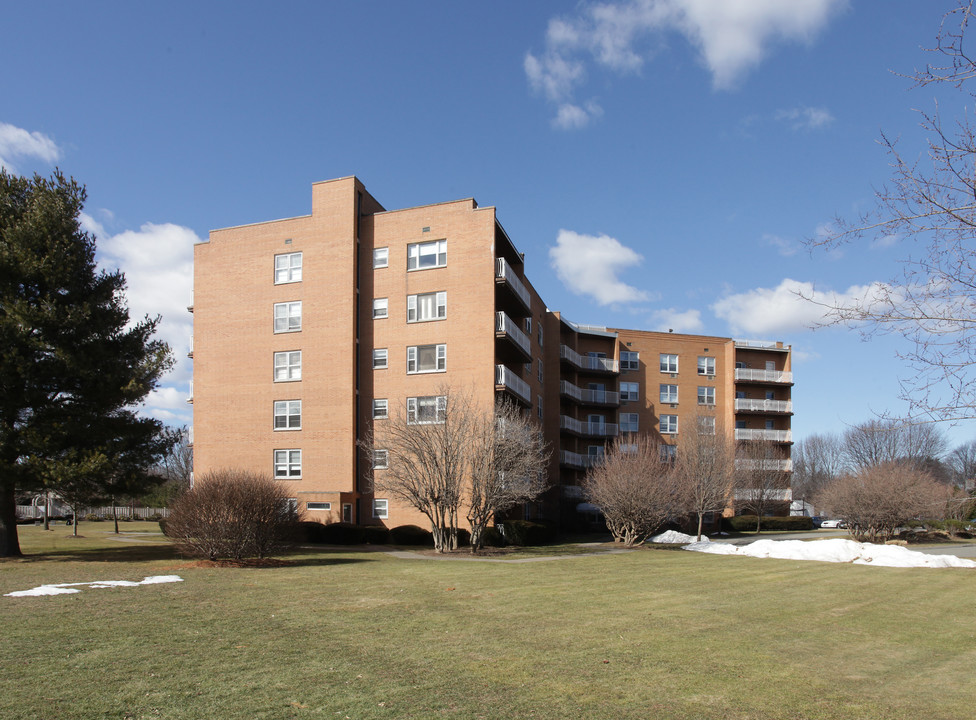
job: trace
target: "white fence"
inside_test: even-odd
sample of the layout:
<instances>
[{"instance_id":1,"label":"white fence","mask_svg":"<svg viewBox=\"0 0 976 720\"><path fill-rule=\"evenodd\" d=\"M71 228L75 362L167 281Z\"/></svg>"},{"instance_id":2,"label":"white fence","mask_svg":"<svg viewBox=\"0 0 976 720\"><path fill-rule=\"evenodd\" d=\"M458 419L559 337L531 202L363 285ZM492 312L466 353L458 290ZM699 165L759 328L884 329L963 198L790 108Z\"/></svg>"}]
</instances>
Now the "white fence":
<instances>
[{"instance_id":1,"label":"white fence","mask_svg":"<svg viewBox=\"0 0 976 720\"><path fill-rule=\"evenodd\" d=\"M171 512L166 508L145 508L124 506L119 506L115 508L120 519L146 519L157 515L167 518ZM43 506L19 505L16 508L16 515L20 518L26 518L43 519L44 511ZM96 515L102 518L109 519L113 518L113 507L88 507L79 509L79 518L83 519L89 515ZM59 507L56 513L53 509L51 514L61 516L67 514L71 514L71 510Z\"/></svg>"}]
</instances>

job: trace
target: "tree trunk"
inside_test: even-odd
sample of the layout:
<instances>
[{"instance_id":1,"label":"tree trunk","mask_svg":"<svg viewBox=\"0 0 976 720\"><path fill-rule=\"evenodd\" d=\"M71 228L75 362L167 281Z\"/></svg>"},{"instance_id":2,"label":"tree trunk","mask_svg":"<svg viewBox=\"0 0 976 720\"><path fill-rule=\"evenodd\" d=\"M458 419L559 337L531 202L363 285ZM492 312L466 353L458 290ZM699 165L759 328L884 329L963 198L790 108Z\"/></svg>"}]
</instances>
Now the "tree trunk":
<instances>
[{"instance_id":1,"label":"tree trunk","mask_svg":"<svg viewBox=\"0 0 976 720\"><path fill-rule=\"evenodd\" d=\"M17 533L16 516L16 501L14 487L5 483L0 482L0 557L22 557Z\"/></svg>"},{"instance_id":2,"label":"tree trunk","mask_svg":"<svg viewBox=\"0 0 976 720\"><path fill-rule=\"evenodd\" d=\"M114 523L114 534L119 535L119 525L117 509L115 500L113 497L112 502L113 515Z\"/></svg>"},{"instance_id":3,"label":"tree trunk","mask_svg":"<svg viewBox=\"0 0 976 720\"><path fill-rule=\"evenodd\" d=\"M43 527L45 531L50 530L50 514L51 506L50 495L50 491L45 491L44 519Z\"/></svg>"},{"instance_id":4,"label":"tree trunk","mask_svg":"<svg viewBox=\"0 0 976 720\"><path fill-rule=\"evenodd\" d=\"M72 516L73 534L74 538L78 536L78 511L77 507L72 506Z\"/></svg>"}]
</instances>

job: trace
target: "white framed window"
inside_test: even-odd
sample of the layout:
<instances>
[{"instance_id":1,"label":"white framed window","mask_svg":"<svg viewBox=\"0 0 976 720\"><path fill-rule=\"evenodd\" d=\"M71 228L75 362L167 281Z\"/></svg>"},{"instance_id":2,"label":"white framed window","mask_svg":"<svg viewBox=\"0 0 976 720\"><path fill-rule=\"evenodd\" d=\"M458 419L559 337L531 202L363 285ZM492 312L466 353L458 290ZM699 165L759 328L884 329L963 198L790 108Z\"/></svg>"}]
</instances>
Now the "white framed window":
<instances>
[{"instance_id":1,"label":"white framed window","mask_svg":"<svg viewBox=\"0 0 976 720\"><path fill-rule=\"evenodd\" d=\"M540 347L544 346L544 340L543 325L541 321L538 325L537 336L538 343Z\"/></svg>"},{"instance_id":2,"label":"white framed window","mask_svg":"<svg viewBox=\"0 0 976 720\"><path fill-rule=\"evenodd\" d=\"M701 416L698 418L699 434L704 435L715 435L715 427L716 429L715 417L711 416Z\"/></svg>"},{"instance_id":3,"label":"white framed window","mask_svg":"<svg viewBox=\"0 0 976 720\"><path fill-rule=\"evenodd\" d=\"M660 416L660 434L678 434L678 415L665 414Z\"/></svg>"},{"instance_id":4,"label":"white framed window","mask_svg":"<svg viewBox=\"0 0 976 720\"><path fill-rule=\"evenodd\" d=\"M274 352L274 382L285 382L301 380L302 362L302 355L301 351Z\"/></svg>"},{"instance_id":5,"label":"white framed window","mask_svg":"<svg viewBox=\"0 0 976 720\"><path fill-rule=\"evenodd\" d=\"M297 430L301 429L302 404L301 400L274 401L274 430Z\"/></svg>"},{"instance_id":6,"label":"white framed window","mask_svg":"<svg viewBox=\"0 0 976 720\"><path fill-rule=\"evenodd\" d=\"M765 390L765 399L768 400L774 400L775 398L775 392L771 390L767 390L766 392Z\"/></svg>"},{"instance_id":7,"label":"white framed window","mask_svg":"<svg viewBox=\"0 0 976 720\"><path fill-rule=\"evenodd\" d=\"M525 333L530 337L532 333L532 317L528 317L524 319L524 323Z\"/></svg>"},{"instance_id":8,"label":"white framed window","mask_svg":"<svg viewBox=\"0 0 976 720\"><path fill-rule=\"evenodd\" d=\"M374 449L373 452L372 465L373 469L388 469L388 449Z\"/></svg>"},{"instance_id":9,"label":"white framed window","mask_svg":"<svg viewBox=\"0 0 976 720\"><path fill-rule=\"evenodd\" d=\"M439 424L445 422L447 402L446 396L424 396L420 397L407 398L407 424Z\"/></svg>"},{"instance_id":10,"label":"white framed window","mask_svg":"<svg viewBox=\"0 0 976 720\"><path fill-rule=\"evenodd\" d=\"M605 446L599 445L588 445L587 448L587 453L588 457L595 458L601 458L605 456Z\"/></svg>"},{"instance_id":11,"label":"white framed window","mask_svg":"<svg viewBox=\"0 0 976 720\"><path fill-rule=\"evenodd\" d=\"M698 375L715 376L715 358L707 356L698 356Z\"/></svg>"},{"instance_id":12,"label":"white framed window","mask_svg":"<svg viewBox=\"0 0 976 720\"><path fill-rule=\"evenodd\" d=\"M676 446L665 444L659 446L660 461L665 462L674 462L676 455Z\"/></svg>"},{"instance_id":13,"label":"white framed window","mask_svg":"<svg viewBox=\"0 0 976 720\"><path fill-rule=\"evenodd\" d=\"M446 247L447 239L442 239L428 242L409 244L407 248L407 271L420 270L446 266L447 251Z\"/></svg>"},{"instance_id":14,"label":"white framed window","mask_svg":"<svg viewBox=\"0 0 976 720\"><path fill-rule=\"evenodd\" d=\"M275 274L274 279L275 284L282 284L302 281L302 253L299 252L285 254L275 255Z\"/></svg>"},{"instance_id":15,"label":"white framed window","mask_svg":"<svg viewBox=\"0 0 976 720\"><path fill-rule=\"evenodd\" d=\"M372 405L372 415L373 419L383 419L388 418L388 399L374 399Z\"/></svg>"},{"instance_id":16,"label":"white framed window","mask_svg":"<svg viewBox=\"0 0 976 720\"><path fill-rule=\"evenodd\" d=\"M660 372L667 373L678 373L678 354L668 354L662 353L660 356Z\"/></svg>"},{"instance_id":17,"label":"white framed window","mask_svg":"<svg viewBox=\"0 0 976 720\"><path fill-rule=\"evenodd\" d=\"M675 384L660 384L660 402L664 404L674 404L678 403L678 386Z\"/></svg>"},{"instance_id":18,"label":"white framed window","mask_svg":"<svg viewBox=\"0 0 976 720\"><path fill-rule=\"evenodd\" d=\"M537 395L537 414L539 419L544 419L543 416L544 413L543 408L543 399L542 395Z\"/></svg>"},{"instance_id":19,"label":"white framed window","mask_svg":"<svg viewBox=\"0 0 976 720\"><path fill-rule=\"evenodd\" d=\"M301 301L294 302L278 303L274 304L274 332L279 333L300 331L302 322L302 305Z\"/></svg>"},{"instance_id":20,"label":"white framed window","mask_svg":"<svg viewBox=\"0 0 976 720\"><path fill-rule=\"evenodd\" d=\"M620 432L629 433L634 433L638 432L639 421L639 417L638 413L620 413L619 418L619 426Z\"/></svg>"},{"instance_id":21,"label":"white framed window","mask_svg":"<svg viewBox=\"0 0 976 720\"><path fill-rule=\"evenodd\" d=\"M639 400L639 383L633 382L621 382L619 386L620 388L620 401L635 401Z\"/></svg>"},{"instance_id":22,"label":"white framed window","mask_svg":"<svg viewBox=\"0 0 976 720\"><path fill-rule=\"evenodd\" d=\"M311 501L306 503L306 510L323 511L331 511L331 502L317 502Z\"/></svg>"},{"instance_id":23,"label":"white framed window","mask_svg":"<svg viewBox=\"0 0 976 720\"><path fill-rule=\"evenodd\" d=\"M388 298L375 298L373 301L373 308L372 313L373 319L379 319L388 317Z\"/></svg>"},{"instance_id":24,"label":"white framed window","mask_svg":"<svg viewBox=\"0 0 976 720\"><path fill-rule=\"evenodd\" d=\"M276 479L294 479L302 477L302 451L299 449L282 449L278 450L274 450L274 474Z\"/></svg>"},{"instance_id":25,"label":"white framed window","mask_svg":"<svg viewBox=\"0 0 976 720\"><path fill-rule=\"evenodd\" d=\"M407 374L446 372L446 344L411 346L407 347Z\"/></svg>"},{"instance_id":26,"label":"white framed window","mask_svg":"<svg viewBox=\"0 0 976 720\"><path fill-rule=\"evenodd\" d=\"M372 514L373 518L382 519L388 519L388 499L374 499L372 505Z\"/></svg>"},{"instance_id":27,"label":"white framed window","mask_svg":"<svg viewBox=\"0 0 976 720\"><path fill-rule=\"evenodd\" d=\"M383 268L388 267L389 261L389 247L383 247L373 249L373 265L374 269Z\"/></svg>"},{"instance_id":28,"label":"white framed window","mask_svg":"<svg viewBox=\"0 0 976 720\"><path fill-rule=\"evenodd\" d=\"M544 383L543 376L544 378L543 371L543 364L541 358L537 358L536 362L537 364L537 376L540 383Z\"/></svg>"},{"instance_id":29,"label":"white framed window","mask_svg":"<svg viewBox=\"0 0 976 720\"><path fill-rule=\"evenodd\" d=\"M697 392L698 405L715 405L715 387L698 386Z\"/></svg>"},{"instance_id":30,"label":"white framed window","mask_svg":"<svg viewBox=\"0 0 976 720\"><path fill-rule=\"evenodd\" d=\"M411 295L407 295L407 323L442 320L446 318L446 291Z\"/></svg>"},{"instance_id":31,"label":"white framed window","mask_svg":"<svg viewBox=\"0 0 976 720\"><path fill-rule=\"evenodd\" d=\"M621 371L628 370L639 370L639 352L631 351L621 351L620 356L620 367Z\"/></svg>"},{"instance_id":32,"label":"white framed window","mask_svg":"<svg viewBox=\"0 0 976 720\"><path fill-rule=\"evenodd\" d=\"M373 349L373 369L384 369L388 367L388 349L385 348Z\"/></svg>"}]
</instances>

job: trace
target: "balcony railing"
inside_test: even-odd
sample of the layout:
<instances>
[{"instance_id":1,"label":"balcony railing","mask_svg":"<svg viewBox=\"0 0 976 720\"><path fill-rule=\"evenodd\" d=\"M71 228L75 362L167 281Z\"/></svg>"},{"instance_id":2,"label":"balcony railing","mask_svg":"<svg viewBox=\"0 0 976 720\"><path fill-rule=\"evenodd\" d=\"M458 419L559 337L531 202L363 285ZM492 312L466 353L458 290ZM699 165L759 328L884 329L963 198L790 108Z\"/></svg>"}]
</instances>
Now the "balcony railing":
<instances>
[{"instance_id":1,"label":"balcony railing","mask_svg":"<svg viewBox=\"0 0 976 720\"><path fill-rule=\"evenodd\" d=\"M560 415L560 428L579 435L603 437L613 437L618 435L618 425L613 423L582 421L565 415Z\"/></svg>"},{"instance_id":2,"label":"balcony railing","mask_svg":"<svg viewBox=\"0 0 976 720\"><path fill-rule=\"evenodd\" d=\"M570 451L560 451L560 464L565 466L579 468L590 468L600 463L604 456L598 455L581 454Z\"/></svg>"},{"instance_id":3,"label":"balcony railing","mask_svg":"<svg viewBox=\"0 0 976 720\"><path fill-rule=\"evenodd\" d=\"M495 380L495 384L503 386L512 392L527 403L531 404L531 390L529 385L519 377L509 368L502 364L496 365Z\"/></svg>"},{"instance_id":4,"label":"balcony railing","mask_svg":"<svg viewBox=\"0 0 976 720\"><path fill-rule=\"evenodd\" d=\"M580 403L588 404L609 405L619 405L620 397L618 392L595 389L581 388L567 381L560 381L560 393Z\"/></svg>"},{"instance_id":5,"label":"balcony railing","mask_svg":"<svg viewBox=\"0 0 976 720\"><path fill-rule=\"evenodd\" d=\"M190 337L189 346L187 354L187 357L191 359L193 358L194 346L193 340L193 336L191 335Z\"/></svg>"},{"instance_id":6,"label":"balcony railing","mask_svg":"<svg viewBox=\"0 0 976 720\"><path fill-rule=\"evenodd\" d=\"M792 373L772 370L763 370L743 368L735 368L735 381L765 382L789 384L793 382Z\"/></svg>"},{"instance_id":7,"label":"balcony railing","mask_svg":"<svg viewBox=\"0 0 976 720\"><path fill-rule=\"evenodd\" d=\"M775 442L792 442L792 435L790 430L752 429L735 428L735 439L748 441L751 440L769 440Z\"/></svg>"},{"instance_id":8,"label":"balcony railing","mask_svg":"<svg viewBox=\"0 0 976 720\"><path fill-rule=\"evenodd\" d=\"M791 472L793 469L792 459L773 459L767 460L745 459L736 459L735 464L738 469L742 469L749 470L758 469L761 464L769 469L784 472Z\"/></svg>"},{"instance_id":9,"label":"balcony railing","mask_svg":"<svg viewBox=\"0 0 976 720\"><path fill-rule=\"evenodd\" d=\"M191 296L189 305L187 307L187 311L191 313L195 312L194 311L194 293L195 292L191 291Z\"/></svg>"},{"instance_id":10,"label":"balcony railing","mask_svg":"<svg viewBox=\"0 0 976 720\"><path fill-rule=\"evenodd\" d=\"M193 404L193 398L194 394L193 385L193 380L189 380L189 393L186 402L189 404Z\"/></svg>"},{"instance_id":11,"label":"balcony railing","mask_svg":"<svg viewBox=\"0 0 976 720\"><path fill-rule=\"evenodd\" d=\"M735 401L735 410L745 412L786 413L792 413L792 401L757 399L736 398Z\"/></svg>"},{"instance_id":12,"label":"balcony railing","mask_svg":"<svg viewBox=\"0 0 976 720\"><path fill-rule=\"evenodd\" d=\"M520 330L515 321L502 311L496 311L496 333L503 333L519 346L523 351L527 355L531 358L531 343L528 337Z\"/></svg>"},{"instance_id":13,"label":"balcony railing","mask_svg":"<svg viewBox=\"0 0 976 720\"><path fill-rule=\"evenodd\" d=\"M515 293L524 305L527 310L531 311L531 297L528 290L518 277L513 269L504 258L496 258L496 278L502 279Z\"/></svg>"},{"instance_id":14,"label":"balcony railing","mask_svg":"<svg viewBox=\"0 0 976 720\"><path fill-rule=\"evenodd\" d=\"M589 371L612 372L614 373L619 372L619 364L617 360L601 357L582 355L565 345L560 345L560 359L568 361L577 368Z\"/></svg>"},{"instance_id":15,"label":"balcony railing","mask_svg":"<svg viewBox=\"0 0 976 720\"><path fill-rule=\"evenodd\" d=\"M774 489L762 491L765 498L771 501L792 501L792 494L791 489ZM744 488L734 490L734 499L744 501L753 501L758 499L760 491L756 489Z\"/></svg>"}]
</instances>

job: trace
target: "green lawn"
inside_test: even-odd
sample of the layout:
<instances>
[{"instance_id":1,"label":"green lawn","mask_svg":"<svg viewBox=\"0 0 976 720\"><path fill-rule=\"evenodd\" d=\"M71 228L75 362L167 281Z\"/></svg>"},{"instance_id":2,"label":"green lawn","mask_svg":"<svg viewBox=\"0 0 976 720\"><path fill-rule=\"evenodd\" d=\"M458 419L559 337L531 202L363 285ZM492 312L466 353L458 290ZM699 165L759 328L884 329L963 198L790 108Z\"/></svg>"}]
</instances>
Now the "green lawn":
<instances>
[{"instance_id":1,"label":"green lawn","mask_svg":"<svg viewBox=\"0 0 976 720\"><path fill-rule=\"evenodd\" d=\"M0 599L0 717L5 718L689 718L957 719L972 716L976 702L976 574L968 570L901 569L726 557L651 549L594 557L579 555L520 563L394 558L378 551L306 551L290 556L293 566L253 569L200 567L177 556L161 537L139 532L114 541L109 523L83 523L80 540L69 538L70 528L20 528L26 560L0 561L0 595L46 583L141 579L149 575L179 574L186 582L113 589L84 589L76 595ZM130 523L122 532L152 529L148 523Z\"/></svg>"}]
</instances>

